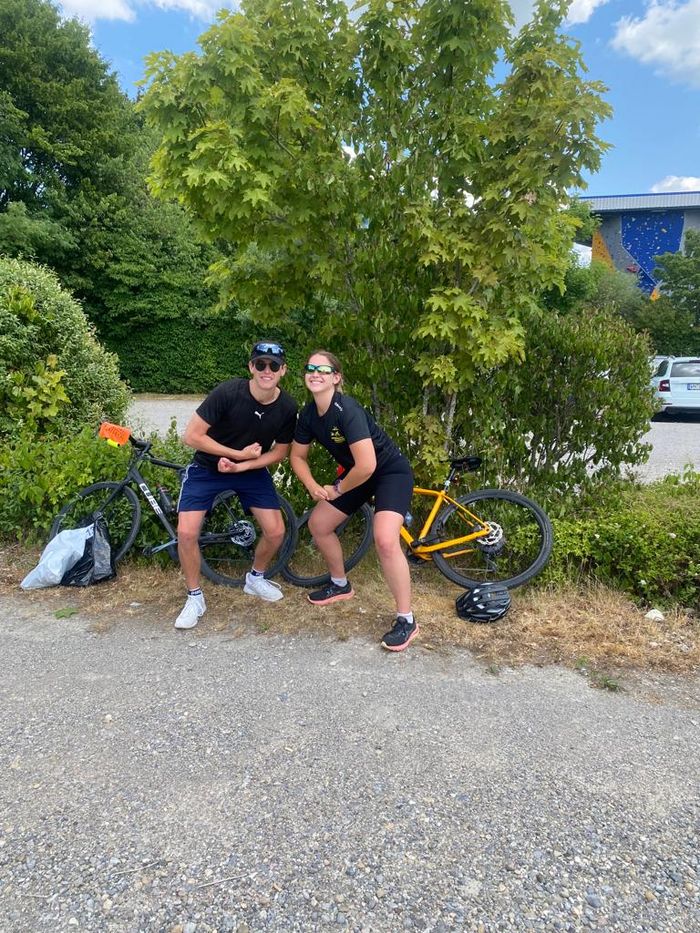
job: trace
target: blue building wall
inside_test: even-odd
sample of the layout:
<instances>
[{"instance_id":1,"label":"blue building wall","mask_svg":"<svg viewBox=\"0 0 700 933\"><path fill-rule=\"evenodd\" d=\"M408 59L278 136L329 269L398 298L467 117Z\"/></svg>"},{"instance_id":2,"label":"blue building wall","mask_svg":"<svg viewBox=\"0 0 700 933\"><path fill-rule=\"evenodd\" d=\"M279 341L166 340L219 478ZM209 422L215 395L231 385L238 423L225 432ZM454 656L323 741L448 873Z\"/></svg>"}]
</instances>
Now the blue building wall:
<instances>
[{"instance_id":1,"label":"blue building wall","mask_svg":"<svg viewBox=\"0 0 700 933\"><path fill-rule=\"evenodd\" d=\"M686 229L700 230L700 207L694 206L698 203L696 195L694 204L681 207L662 205L663 200L672 200L678 196L672 194L667 196L624 196L604 198L583 198L590 203L592 211L600 216L601 223L593 238L592 258L606 262L619 270L636 276L639 287L652 296L657 296L660 284L655 275L656 257L664 253L682 251ZM653 207L646 206L651 202Z\"/></svg>"}]
</instances>

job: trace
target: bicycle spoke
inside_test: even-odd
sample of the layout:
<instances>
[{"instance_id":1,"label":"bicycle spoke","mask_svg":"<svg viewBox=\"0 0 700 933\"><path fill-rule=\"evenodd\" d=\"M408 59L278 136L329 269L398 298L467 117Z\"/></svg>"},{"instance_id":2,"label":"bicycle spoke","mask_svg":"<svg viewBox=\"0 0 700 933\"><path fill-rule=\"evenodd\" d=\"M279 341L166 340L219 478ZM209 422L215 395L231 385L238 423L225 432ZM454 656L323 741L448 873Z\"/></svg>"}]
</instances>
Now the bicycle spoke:
<instances>
[{"instance_id":1,"label":"bicycle spoke","mask_svg":"<svg viewBox=\"0 0 700 933\"><path fill-rule=\"evenodd\" d=\"M262 537L262 528L253 514L246 514L234 492L227 492L218 497L211 511L207 516L199 540L202 557L202 573L219 584L235 586L243 585L247 573L252 567L256 548ZM286 550L295 537L295 517L289 504L280 500L280 513L285 525L285 539L279 551L266 571L266 575L275 575L286 556Z\"/></svg>"},{"instance_id":2,"label":"bicycle spoke","mask_svg":"<svg viewBox=\"0 0 700 933\"><path fill-rule=\"evenodd\" d=\"M447 507L438 518L439 535L447 546L434 556L439 569L456 582L466 585L496 583L518 585L533 576L547 560L551 546L551 531L548 520L538 508L522 497L502 491L483 491L466 497L461 501L465 504ZM486 532L467 542L459 539L485 528ZM456 541L452 547L447 543L451 540Z\"/></svg>"}]
</instances>

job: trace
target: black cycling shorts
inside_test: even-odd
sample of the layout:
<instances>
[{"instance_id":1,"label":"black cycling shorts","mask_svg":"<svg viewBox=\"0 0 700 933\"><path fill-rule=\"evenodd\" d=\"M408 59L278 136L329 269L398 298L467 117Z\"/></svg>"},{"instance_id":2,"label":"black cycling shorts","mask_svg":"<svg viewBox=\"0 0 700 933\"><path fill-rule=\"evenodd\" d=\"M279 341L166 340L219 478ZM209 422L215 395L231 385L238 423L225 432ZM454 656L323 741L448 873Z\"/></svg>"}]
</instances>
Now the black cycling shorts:
<instances>
[{"instance_id":1,"label":"black cycling shorts","mask_svg":"<svg viewBox=\"0 0 700 933\"><path fill-rule=\"evenodd\" d=\"M413 491L414 479L410 464L403 456L391 461L380 472L376 472L363 484L341 495L330 504L348 516L359 510L364 503L374 498L375 512L384 511L392 511L404 516L409 510Z\"/></svg>"}]
</instances>

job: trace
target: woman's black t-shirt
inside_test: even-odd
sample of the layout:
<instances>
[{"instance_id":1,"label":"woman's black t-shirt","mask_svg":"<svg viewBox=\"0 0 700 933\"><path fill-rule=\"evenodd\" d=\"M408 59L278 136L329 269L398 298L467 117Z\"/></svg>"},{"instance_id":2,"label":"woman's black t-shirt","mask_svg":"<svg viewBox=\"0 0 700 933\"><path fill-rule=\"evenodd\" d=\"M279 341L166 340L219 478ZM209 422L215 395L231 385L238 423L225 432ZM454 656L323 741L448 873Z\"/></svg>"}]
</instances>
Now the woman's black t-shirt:
<instances>
[{"instance_id":1,"label":"woman's black t-shirt","mask_svg":"<svg viewBox=\"0 0 700 933\"><path fill-rule=\"evenodd\" d=\"M336 391L326 413L319 416L315 402L311 401L301 411L294 436L294 441L305 445L317 440L346 471L354 466L354 460L349 446L360 440L371 439L374 447L377 464L376 473L381 471L398 460L405 460L397 446L377 424L368 412L354 399Z\"/></svg>"},{"instance_id":2,"label":"woman's black t-shirt","mask_svg":"<svg viewBox=\"0 0 700 933\"><path fill-rule=\"evenodd\" d=\"M222 445L240 450L252 443L260 443L264 454L271 449L273 442L290 443L293 439L298 405L289 394L282 390L275 401L264 405L256 401L250 391L248 378L235 378L219 384L196 409L196 413L209 425L208 435ZM217 471L219 456L197 451L193 460L213 471Z\"/></svg>"}]
</instances>

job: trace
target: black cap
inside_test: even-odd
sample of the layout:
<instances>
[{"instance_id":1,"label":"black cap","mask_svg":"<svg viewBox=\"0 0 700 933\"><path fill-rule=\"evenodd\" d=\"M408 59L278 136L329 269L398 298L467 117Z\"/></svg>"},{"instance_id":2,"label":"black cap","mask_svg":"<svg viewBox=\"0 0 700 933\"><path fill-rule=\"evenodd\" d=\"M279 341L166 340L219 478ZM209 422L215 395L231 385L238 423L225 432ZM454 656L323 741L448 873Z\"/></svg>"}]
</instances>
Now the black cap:
<instances>
[{"instance_id":1,"label":"black cap","mask_svg":"<svg viewBox=\"0 0 700 933\"><path fill-rule=\"evenodd\" d=\"M266 358L276 360L283 364L286 362L284 349L279 343L271 341L260 341L255 344L251 350L250 359L252 361L259 358Z\"/></svg>"}]
</instances>

